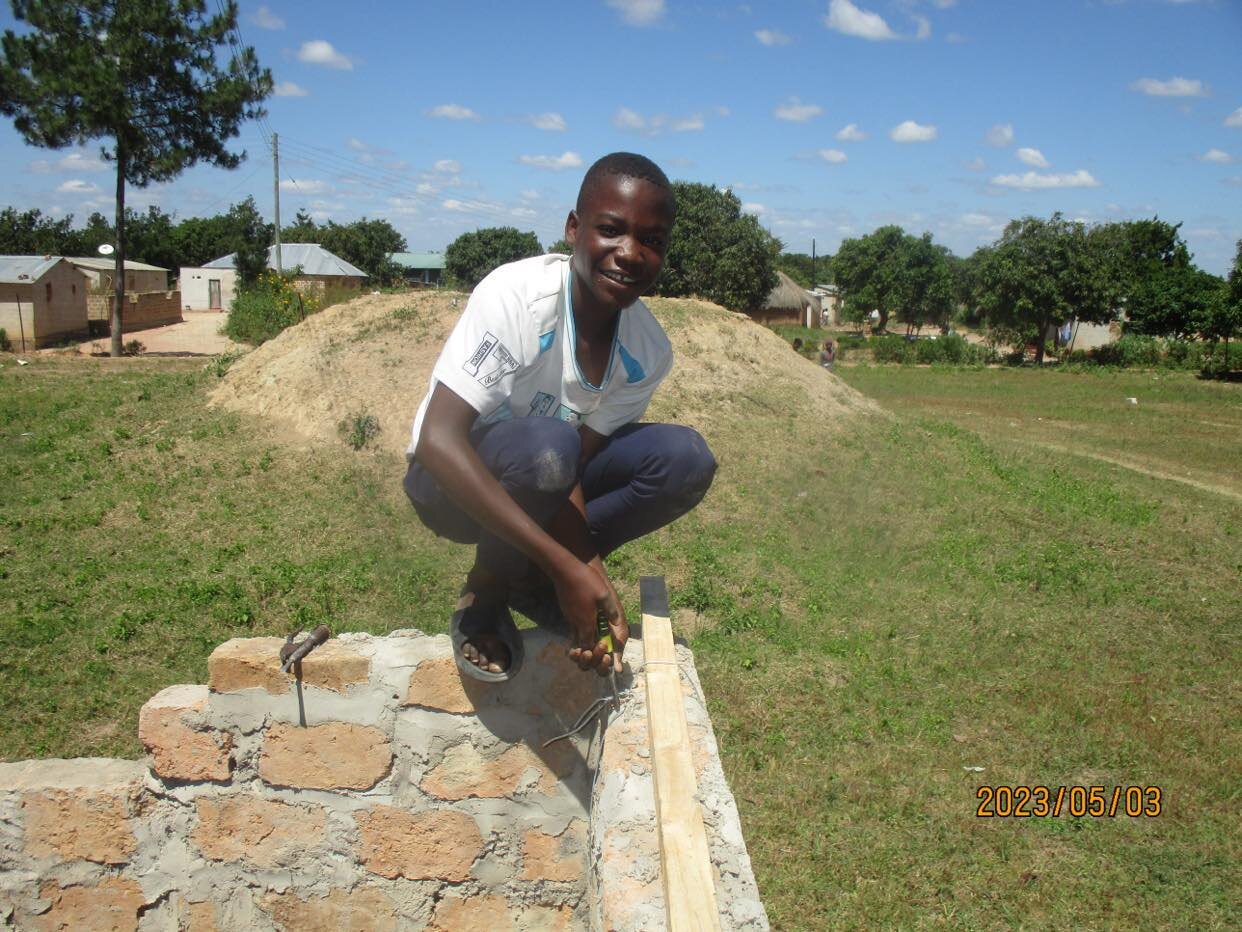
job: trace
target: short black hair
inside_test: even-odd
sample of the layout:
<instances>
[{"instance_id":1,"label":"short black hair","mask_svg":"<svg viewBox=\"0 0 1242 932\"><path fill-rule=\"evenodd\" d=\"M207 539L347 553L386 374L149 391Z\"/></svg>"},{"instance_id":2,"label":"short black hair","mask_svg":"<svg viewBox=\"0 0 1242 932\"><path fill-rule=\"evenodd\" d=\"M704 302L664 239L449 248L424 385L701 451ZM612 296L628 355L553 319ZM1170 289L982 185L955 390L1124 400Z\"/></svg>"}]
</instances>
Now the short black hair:
<instances>
[{"instance_id":1,"label":"short black hair","mask_svg":"<svg viewBox=\"0 0 1242 932\"><path fill-rule=\"evenodd\" d=\"M585 175L581 184L575 208L581 213L585 196L606 176L614 175L645 180L664 190L668 196L670 205L675 213L676 202L670 181L660 167L650 159L639 154L627 152L614 152L602 157L590 166Z\"/></svg>"}]
</instances>

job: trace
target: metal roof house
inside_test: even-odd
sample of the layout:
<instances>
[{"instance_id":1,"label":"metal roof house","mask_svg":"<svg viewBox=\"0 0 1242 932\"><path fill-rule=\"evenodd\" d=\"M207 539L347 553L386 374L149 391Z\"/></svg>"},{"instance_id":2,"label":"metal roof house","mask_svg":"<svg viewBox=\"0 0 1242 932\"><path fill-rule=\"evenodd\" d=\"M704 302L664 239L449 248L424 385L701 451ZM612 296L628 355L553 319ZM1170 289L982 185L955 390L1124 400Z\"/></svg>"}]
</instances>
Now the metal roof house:
<instances>
[{"instance_id":1,"label":"metal roof house","mask_svg":"<svg viewBox=\"0 0 1242 932\"><path fill-rule=\"evenodd\" d=\"M407 282L437 285L441 283L445 266L444 254L439 252L394 252L389 257L390 261L402 268L403 276Z\"/></svg>"},{"instance_id":2,"label":"metal roof house","mask_svg":"<svg viewBox=\"0 0 1242 932\"><path fill-rule=\"evenodd\" d=\"M165 268L130 260L124 262L125 276L125 291L130 292L144 292L167 291L169 270ZM115 261L113 257L66 257L68 261L86 274L90 280L91 286L97 289L110 289L115 271Z\"/></svg>"},{"instance_id":3,"label":"metal roof house","mask_svg":"<svg viewBox=\"0 0 1242 932\"><path fill-rule=\"evenodd\" d=\"M0 325L14 350L23 352L63 341L87 336L88 331L86 296L88 287L86 276L62 256L0 256Z\"/></svg>"},{"instance_id":4,"label":"metal roof house","mask_svg":"<svg viewBox=\"0 0 1242 932\"><path fill-rule=\"evenodd\" d=\"M293 281L300 289L321 291L327 288L361 289L368 274L317 244L282 244L280 255L282 268L286 271L300 269ZM231 305L236 286L235 252L198 267L182 267L180 274L180 286L183 304L187 310L225 310ZM268 249L268 269L275 269L275 245Z\"/></svg>"}]
</instances>

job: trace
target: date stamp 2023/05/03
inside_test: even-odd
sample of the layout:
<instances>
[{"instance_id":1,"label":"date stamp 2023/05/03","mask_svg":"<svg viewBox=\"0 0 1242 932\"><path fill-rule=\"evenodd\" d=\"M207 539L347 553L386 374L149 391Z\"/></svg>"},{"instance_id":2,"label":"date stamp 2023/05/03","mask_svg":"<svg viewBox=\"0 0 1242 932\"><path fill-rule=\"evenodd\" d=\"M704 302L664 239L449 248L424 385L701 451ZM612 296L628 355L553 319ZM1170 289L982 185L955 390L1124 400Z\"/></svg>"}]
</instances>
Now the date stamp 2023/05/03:
<instances>
[{"instance_id":1,"label":"date stamp 2023/05/03","mask_svg":"<svg viewBox=\"0 0 1242 932\"><path fill-rule=\"evenodd\" d=\"M984 785L977 788L976 797L980 802L975 815L982 818L1060 817L1064 812L1073 817L1114 818L1118 816L1152 818L1160 816L1163 810L1163 792L1160 786L1102 786Z\"/></svg>"}]
</instances>

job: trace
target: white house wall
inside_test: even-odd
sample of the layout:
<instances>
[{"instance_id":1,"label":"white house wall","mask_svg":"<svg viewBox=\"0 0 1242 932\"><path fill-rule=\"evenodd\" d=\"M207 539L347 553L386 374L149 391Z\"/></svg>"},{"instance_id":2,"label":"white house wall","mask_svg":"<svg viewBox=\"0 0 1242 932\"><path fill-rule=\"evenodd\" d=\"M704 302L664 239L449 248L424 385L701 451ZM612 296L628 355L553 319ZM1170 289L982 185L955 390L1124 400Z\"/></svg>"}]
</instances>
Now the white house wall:
<instances>
[{"instance_id":1,"label":"white house wall","mask_svg":"<svg viewBox=\"0 0 1242 932\"><path fill-rule=\"evenodd\" d=\"M235 269L227 269L192 267L182 267L180 274L180 287L183 306L186 310L201 311L210 310L209 295L209 280L220 280L221 298L221 310L227 311L233 301L237 274Z\"/></svg>"}]
</instances>

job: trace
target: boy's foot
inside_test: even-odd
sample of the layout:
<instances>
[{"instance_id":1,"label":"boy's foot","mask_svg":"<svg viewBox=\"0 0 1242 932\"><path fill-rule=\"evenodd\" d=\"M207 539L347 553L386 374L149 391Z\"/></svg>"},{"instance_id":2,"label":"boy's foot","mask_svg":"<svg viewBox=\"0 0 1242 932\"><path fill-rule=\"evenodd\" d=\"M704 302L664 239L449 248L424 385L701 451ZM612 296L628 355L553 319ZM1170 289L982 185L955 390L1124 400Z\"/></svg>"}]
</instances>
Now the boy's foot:
<instances>
[{"instance_id":1,"label":"boy's foot","mask_svg":"<svg viewBox=\"0 0 1242 932\"><path fill-rule=\"evenodd\" d=\"M451 623L451 635L456 663L463 674L488 682L503 682L513 677L520 668L524 653L522 640L506 605L502 594L494 592L472 592L468 588L463 590Z\"/></svg>"}]
</instances>

